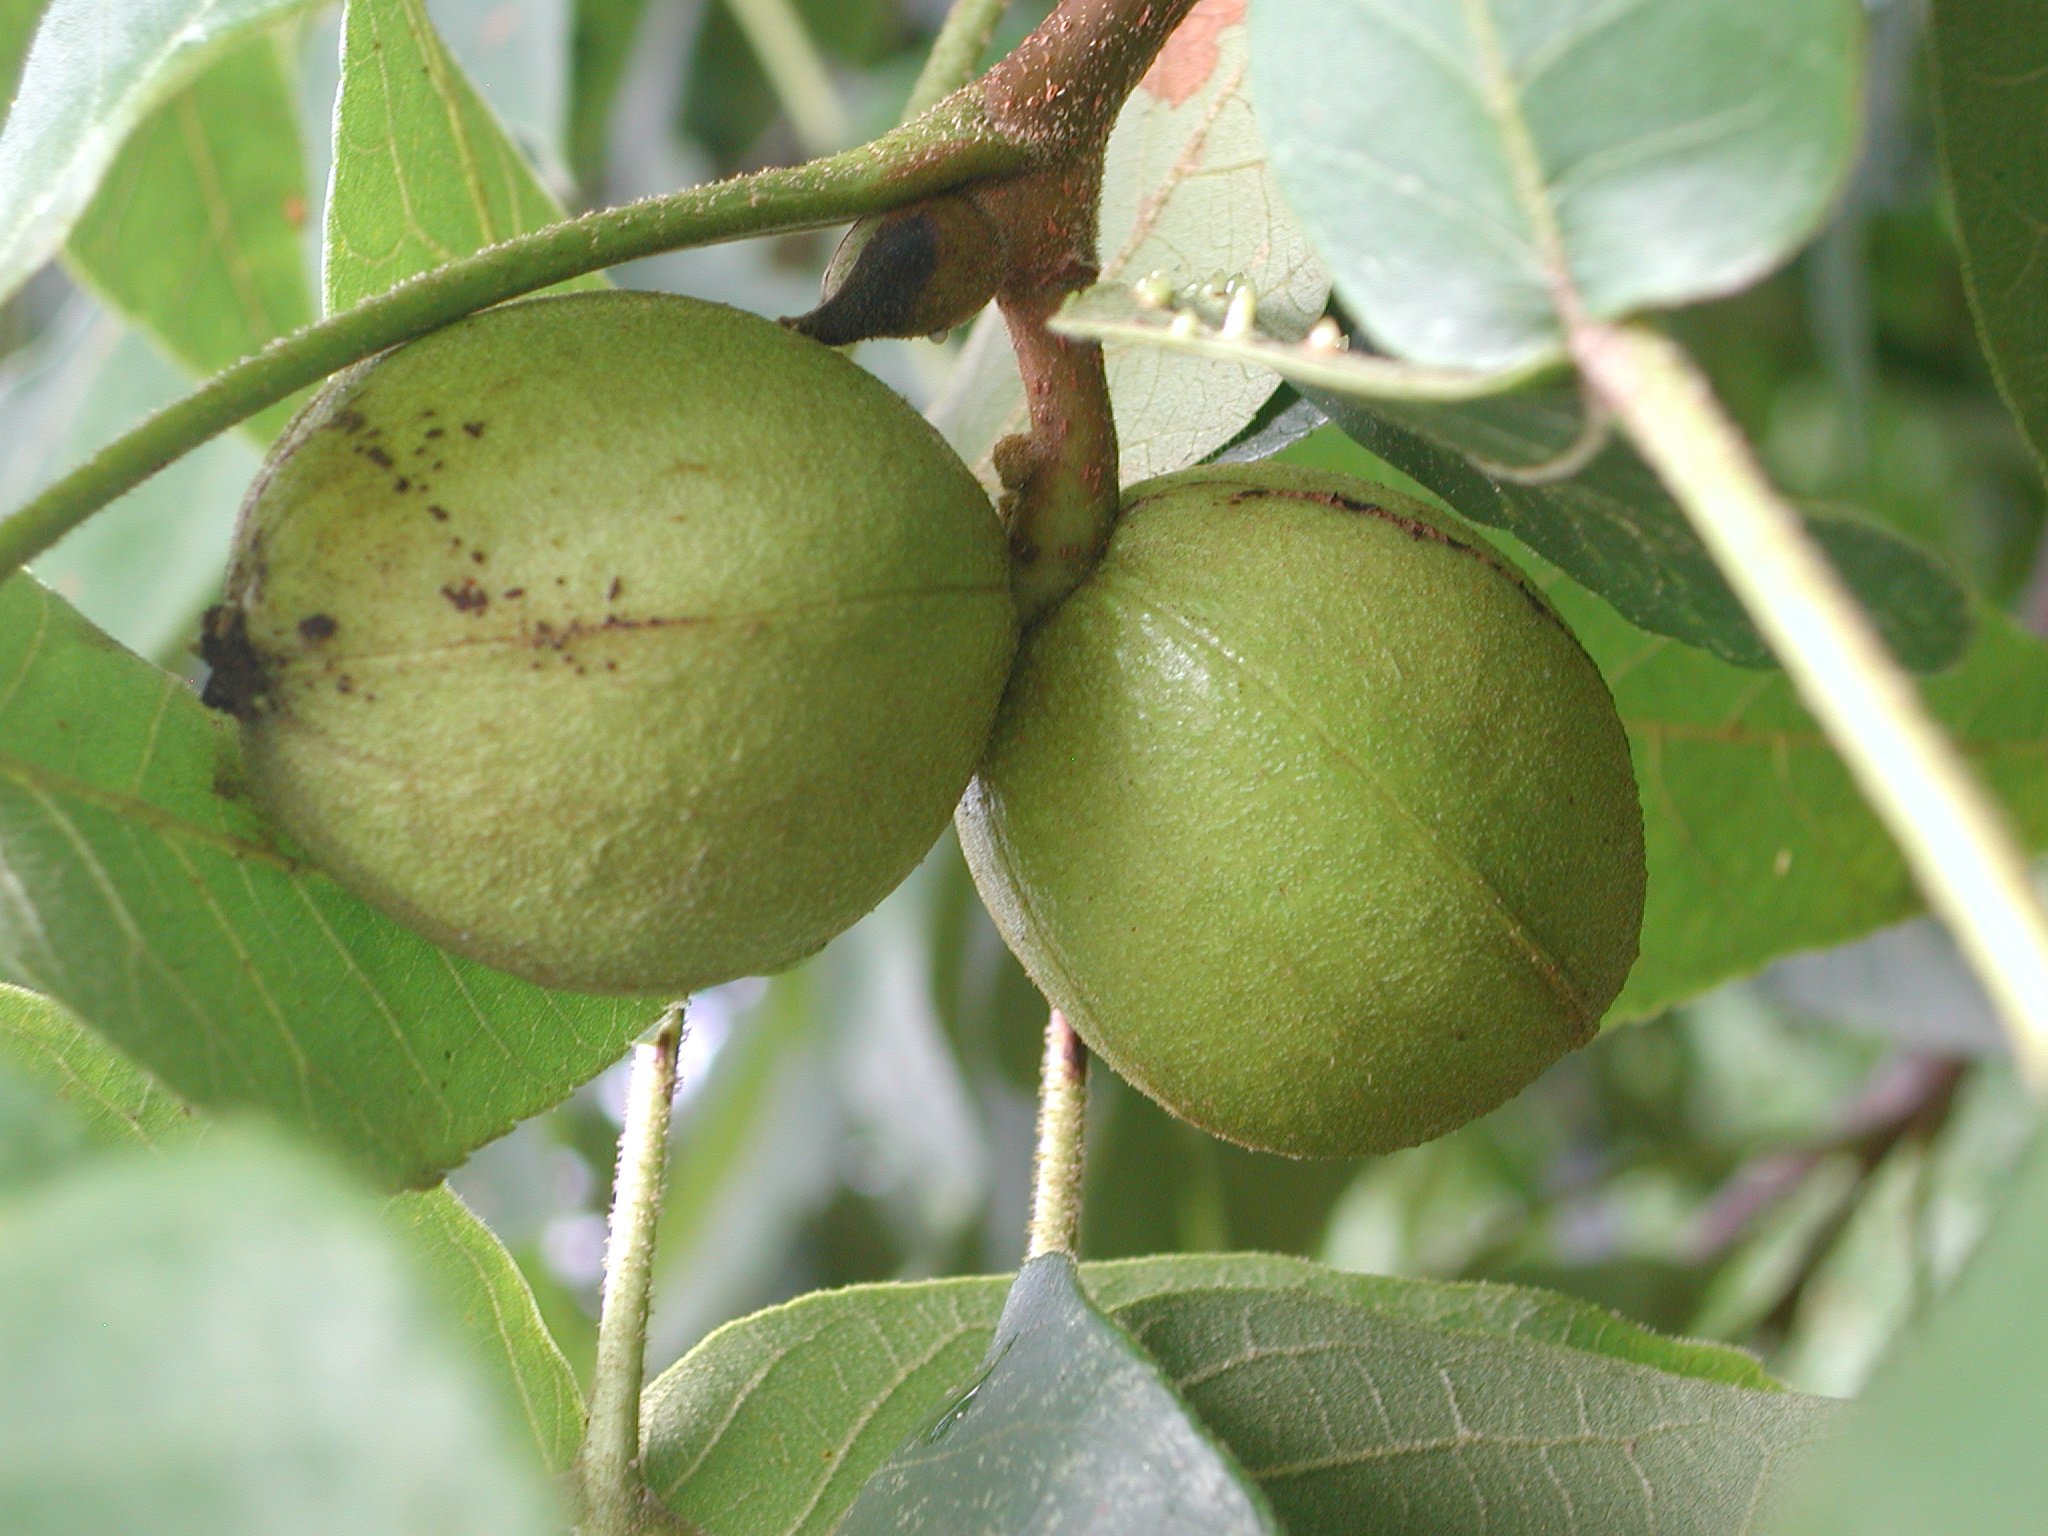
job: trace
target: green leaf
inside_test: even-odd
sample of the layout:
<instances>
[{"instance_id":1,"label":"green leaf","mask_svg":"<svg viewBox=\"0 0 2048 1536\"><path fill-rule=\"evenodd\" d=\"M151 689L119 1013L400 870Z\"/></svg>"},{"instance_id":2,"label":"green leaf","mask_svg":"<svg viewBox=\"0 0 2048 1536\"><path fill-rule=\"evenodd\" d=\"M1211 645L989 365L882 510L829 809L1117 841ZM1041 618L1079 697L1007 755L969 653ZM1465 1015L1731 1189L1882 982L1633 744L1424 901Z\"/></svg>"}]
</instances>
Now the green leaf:
<instances>
[{"instance_id":1,"label":"green leaf","mask_svg":"<svg viewBox=\"0 0 2048 1536\"><path fill-rule=\"evenodd\" d=\"M180 1139L195 1127L189 1108L125 1058L90 1036L82 1022L52 998L0 983L0 1061L71 1107L93 1140L102 1145L156 1147Z\"/></svg>"},{"instance_id":2,"label":"green leaf","mask_svg":"<svg viewBox=\"0 0 2048 1536\"><path fill-rule=\"evenodd\" d=\"M26 54L45 0L0 0L0 123L3 123L12 100Z\"/></svg>"},{"instance_id":3,"label":"green leaf","mask_svg":"<svg viewBox=\"0 0 2048 1536\"><path fill-rule=\"evenodd\" d=\"M744 159L783 107L761 66L757 53L724 0L707 6L691 50L687 78L682 88L681 128L725 164L735 165ZM900 39L901 20L895 0L793 0L793 10L824 57L859 66L872 66ZM621 0L596 0L596 4L618 6Z\"/></svg>"},{"instance_id":4,"label":"green leaf","mask_svg":"<svg viewBox=\"0 0 2048 1536\"><path fill-rule=\"evenodd\" d=\"M1276 174L1328 264L1345 304L1383 350L1416 361L1489 370L1562 355L1559 293L1569 292L1584 315L1602 321L1737 290L1762 275L1816 233L1853 164L1860 118L1861 8L1852 0L1459 0L1299 0L1253 7L1253 70Z\"/></svg>"},{"instance_id":5,"label":"green leaf","mask_svg":"<svg viewBox=\"0 0 2048 1536\"><path fill-rule=\"evenodd\" d=\"M309 209L296 108L276 40L259 35L235 47L140 125L109 169L99 191L71 234L67 250L75 271L115 308L148 329L187 371L206 377L314 319L301 230ZM295 406L284 401L246 424L261 441L274 437Z\"/></svg>"},{"instance_id":6,"label":"green leaf","mask_svg":"<svg viewBox=\"0 0 2048 1536\"><path fill-rule=\"evenodd\" d=\"M1609 1018L1644 1017L1788 953L1846 942L1921 910L1924 903L1895 845L1783 675L1746 672L1627 626L1601 603L1553 578L1545 589L1607 677L1629 737L1643 799L1649 876L1641 954ZM1927 703L1988 787L2004 802L2018 834L2030 848L2048 847L2048 647L1987 610L1978 619L1979 638L1957 670L1922 683Z\"/></svg>"},{"instance_id":7,"label":"green leaf","mask_svg":"<svg viewBox=\"0 0 2048 1536\"><path fill-rule=\"evenodd\" d=\"M534 1295L510 1254L491 1232L445 1184L428 1191L407 1193L392 1199L386 1214L408 1238L454 1308L463 1334L480 1346L474 1354L494 1378L499 1397L518 1408L548 1471L559 1473L570 1468L581 1444L585 1421L583 1400L574 1374L541 1317Z\"/></svg>"},{"instance_id":8,"label":"green leaf","mask_svg":"<svg viewBox=\"0 0 2048 1536\"><path fill-rule=\"evenodd\" d=\"M1776 1390L1750 1358L1730 1349L1666 1340L1582 1302L1508 1287L1396 1280L1341 1273L1296 1260L1242 1255L1151 1259L1082 1267L1095 1303L1134 1334L1265 1489L1292 1536L1353 1535L1367 1509L1385 1532L1568 1530L1556 1490L1569 1488L1582 1530L1642 1530L1646 1485L1662 1511L1693 1510L1693 1531L1737 1532L1746 1500L1771 1457L1814 1431L1827 1405ZM723 1328L650 1388L645 1415L649 1483L677 1513L723 1536L825 1536L871 1471L973 1379L994 1330L1008 1282L987 1278L871 1287L809 1297ZM1491 1523L1474 1520L1474 1490L1487 1499Z\"/></svg>"},{"instance_id":9,"label":"green leaf","mask_svg":"<svg viewBox=\"0 0 2048 1536\"><path fill-rule=\"evenodd\" d=\"M2037 455L2048 463L2048 286L2040 281L2038 264L2044 223L2048 223L2048 157L2041 153L2042 124L2048 120L2048 31L2033 0L1935 0L1931 28L1936 114L1969 296L1981 337L2004 397Z\"/></svg>"},{"instance_id":10,"label":"green leaf","mask_svg":"<svg viewBox=\"0 0 2048 1536\"><path fill-rule=\"evenodd\" d=\"M285 1142L225 1132L157 1158L116 1156L0 1208L0 1379L24 1388L0 1395L0 1528L15 1536L219 1536L226 1532L376 1532L383 1536L547 1536L564 1528L546 1480L511 1422L454 1344L374 1204Z\"/></svg>"},{"instance_id":11,"label":"green leaf","mask_svg":"<svg viewBox=\"0 0 2048 1536\"><path fill-rule=\"evenodd\" d=\"M568 154L577 179L587 192L600 190L608 156L613 109L631 58L649 0L575 0L571 43Z\"/></svg>"},{"instance_id":12,"label":"green leaf","mask_svg":"<svg viewBox=\"0 0 2048 1536\"><path fill-rule=\"evenodd\" d=\"M324 287L326 309L336 313L418 274L559 219L563 212L434 32L423 0L347 0L342 47L342 81L334 128L334 172L326 214ZM601 276L563 286L602 287Z\"/></svg>"},{"instance_id":13,"label":"green leaf","mask_svg":"<svg viewBox=\"0 0 2048 1536\"><path fill-rule=\"evenodd\" d=\"M1646 631L1680 640L1744 667L1773 667L1776 661L1677 504L1629 447L1614 442L1583 472L1557 483L1528 484L1485 472L1480 463L1532 466L1566 452L1580 428L1575 398L1546 390L1455 406L1367 406L1316 392L1310 395L1349 436L1429 489L1471 520L1511 532ZM1912 543L1871 522L1816 515L1808 524L1904 665L1931 672L1952 664L1968 644L1971 627L1968 600L1955 578Z\"/></svg>"},{"instance_id":14,"label":"green leaf","mask_svg":"<svg viewBox=\"0 0 2048 1536\"><path fill-rule=\"evenodd\" d=\"M1184 24L1122 111L1107 150L1099 251L1103 279L1135 282L1158 269L1180 284L1242 276L1257 288L1263 325L1281 335L1301 335L1325 306L1329 283L1271 178L1246 85L1248 41L1242 6L1205 7ZM1110 346L1105 352L1118 429L1121 478L1126 485L1195 464L1236 436L1270 398L1279 380L1265 368L1170 356L1147 346ZM990 481L992 452L999 439L1027 428L1028 415L1012 349L1000 317L992 312L978 321L956 371L929 414L966 461Z\"/></svg>"},{"instance_id":15,"label":"green leaf","mask_svg":"<svg viewBox=\"0 0 2048 1536\"><path fill-rule=\"evenodd\" d=\"M1236 1536L1277 1533L1270 1512L1230 1457L1178 1400L1156 1363L1083 1295L1072 1259L1054 1253L1026 1263L1011 1288L980 1375L870 1477L837 1529L838 1536L882 1536L891 1532L997 1534L1114 1532L1118 1536Z\"/></svg>"},{"instance_id":16,"label":"green leaf","mask_svg":"<svg viewBox=\"0 0 2048 1536\"><path fill-rule=\"evenodd\" d=\"M553 995L445 954L360 904L303 861L240 797L233 728L205 710L182 682L119 650L29 577L0 587L0 975L58 999L195 1106L258 1105L347 1148L388 1184L424 1184L473 1149L554 1102L615 1059L646 1020L644 1004Z\"/></svg>"},{"instance_id":17,"label":"green leaf","mask_svg":"<svg viewBox=\"0 0 2048 1536\"><path fill-rule=\"evenodd\" d=\"M1973 1536L2020 1536L2037 1530L2048 1495L2048 1470L2039 1453L2040 1427L2048 1418L2048 1379L2040 1365L2048 1355L2048 1315L2040 1304L2048 1279L2048 1136L2037 1132L1998 1223L1959 1280L1880 1372L1866 1396L1843 1415L1837 1435L1792 1476L1760 1529L1782 1536L1919 1536L1929 1532L1968 1531Z\"/></svg>"},{"instance_id":18,"label":"green leaf","mask_svg":"<svg viewBox=\"0 0 2048 1536\"><path fill-rule=\"evenodd\" d=\"M566 1470L580 1445L584 1414L575 1377L540 1317L533 1294L508 1251L445 1184L396 1196L386 1206L386 1219L404 1233L442 1293L505 1403L518 1406L548 1470ZM100 1146L155 1148L174 1143L208 1125L127 1059L90 1034L82 1022L49 998L0 984L0 1072L9 1072L44 1089L44 1104L66 1103L89 1141ZM0 1115L0 1162L5 1160L7 1115Z\"/></svg>"},{"instance_id":19,"label":"green leaf","mask_svg":"<svg viewBox=\"0 0 2048 1536\"><path fill-rule=\"evenodd\" d=\"M75 221L83 214L129 134L160 104L201 71L220 51L253 28L302 6L306 0L126 0L112 13L104 0L50 0L27 57L13 108L0 135L0 299L11 294L61 248Z\"/></svg>"}]
</instances>

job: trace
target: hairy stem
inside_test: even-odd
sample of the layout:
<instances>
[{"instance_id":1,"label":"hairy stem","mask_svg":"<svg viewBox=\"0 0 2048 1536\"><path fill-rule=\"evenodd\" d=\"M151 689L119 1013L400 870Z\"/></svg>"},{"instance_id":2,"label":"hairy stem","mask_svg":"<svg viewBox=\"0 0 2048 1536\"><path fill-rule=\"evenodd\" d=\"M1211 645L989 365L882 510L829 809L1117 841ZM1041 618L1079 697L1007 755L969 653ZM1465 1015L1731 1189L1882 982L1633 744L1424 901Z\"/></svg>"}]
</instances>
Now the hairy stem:
<instances>
[{"instance_id":1,"label":"hairy stem","mask_svg":"<svg viewBox=\"0 0 2048 1536\"><path fill-rule=\"evenodd\" d=\"M791 123L806 154L823 155L844 148L851 136L849 120L830 71L792 0L725 0Z\"/></svg>"},{"instance_id":2,"label":"hairy stem","mask_svg":"<svg viewBox=\"0 0 2048 1536\"><path fill-rule=\"evenodd\" d=\"M1056 1008L1049 1015L1042 1072L1034 1193L1027 1259L1053 1253L1077 1254L1079 1244L1084 1163L1087 1049Z\"/></svg>"},{"instance_id":3,"label":"hairy stem","mask_svg":"<svg viewBox=\"0 0 2048 1536\"><path fill-rule=\"evenodd\" d=\"M985 93L992 121L1023 136L1100 150L1123 105L1168 39L1193 7L1195 0L1063 0L1052 15L987 75Z\"/></svg>"},{"instance_id":4,"label":"hairy stem","mask_svg":"<svg viewBox=\"0 0 2048 1536\"><path fill-rule=\"evenodd\" d=\"M1841 580L1810 539L1796 513L1775 491L1689 357L1674 343L1645 327L1575 327L1573 350L1587 379L1670 488L1894 838L1934 908L1945 918L2000 1011L2024 1075L2037 1090L2048 1090L2048 919L2004 819L1934 721Z\"/></svg>"},{"instance_id":5,"label":"hairy stem","mask_svg":"<svg viewBox=\"0 0 2048 1536\"><path fill-rule=\"evenodd\" d=\"M34 558L95 512L186 452L343 367L480 309L621 262L684 247L835 224L908 204L971 181L1015 175L1029 164L1029 151L989 125L971 101L962 100L860 148L803 166L774 170L585 215L521 236L429 273L278 341L143 422L0 522L0 579Z\"/></svg>"},{"instance_id":6,"label":"hairy stem","mask_svg":"<svg viewBox=\"0 0 2048 1536\"><path fill-rule=\"evenodd\" d=\"M906 120L923 112L971 81L1010 0L955 0L912 89L905 111Z\"/></svg>"},{"instance_id":7,"label":"hairy stem","mask_svg":"<svg viewBox=\"0 0 2048 1536\"><path fill-rule=\"evenodd\" d=\"M586 1511L580 1536L637 1536L644 1528L645 1489L641 1474L639 1406L645 1376L645 1351L656 1232L663 1191L668 1132L683 1025L683 1007L676 1004L662 1020L650 1040L635 1046L605 1256L605 1271L588 1429L579 1462Z\"/></svg>"}]
</instances>

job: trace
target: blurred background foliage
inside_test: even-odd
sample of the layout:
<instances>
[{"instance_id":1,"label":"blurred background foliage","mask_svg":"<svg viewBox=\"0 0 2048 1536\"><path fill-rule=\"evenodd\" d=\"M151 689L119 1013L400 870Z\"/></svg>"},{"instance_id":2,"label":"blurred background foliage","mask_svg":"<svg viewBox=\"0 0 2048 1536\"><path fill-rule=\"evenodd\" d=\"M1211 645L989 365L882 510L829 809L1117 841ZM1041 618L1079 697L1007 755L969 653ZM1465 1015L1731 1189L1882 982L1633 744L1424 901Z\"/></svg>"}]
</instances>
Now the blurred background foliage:
<instances>
[{"instance_id":1,"label":"blurred background foliage","mask_svg":"<svg viewBox=\"0 0 2048 1536\"><path fill-rule=\"evenodd\" d=\"M1798 958L1652 1022L1615 1029L1491 1117L1422 1149L1354 1163L1300 1164L1239 1152L1180 1125L1103 1073L1095 1084L1085 1252L1102 1257L1175 1250L1268 1249L1391 1274L1518 1279L1598 1300L1658 1328L1747 1343L1797 1387L1853 1392L1890 1338L1951 1277L1983 1228L2030 1123L1981 1000L1937 931L1918 922L1833 953ZM660 1368L725 1319L819 1286L1014 1267L1022 1246L1042 1005L988 924L949 837L908 885L815 961L779 979L725 986L693 1004L662 1241L653 1366ZM2048 628L2041 474L2004 413L1973 335L1933 156L1919 0L1873 0L1867 161L1827 235L1793 267L1757 290L1674 320L1790 490L1884 520L1941 554L1990 599ZM448 45L569 206L611 203L852 143L895 120L943 8L942 0L801 0L813 48L790 50L721 0L427 0ZM0 312L0 500L10 504L183 388L183 373L77 282L53 268ZM39 573L137 651L186 669L196 615L211 598L256 443L219 441L152 481L40 562ZM621 1081L615 1072L472 1159L453 1183L518 1256L569 1355L587 1369ZM807 308L833 239L819 235L675 254L618 270L619 283L688 292L777 316ZM339 18L316 10L283 33L312 189L325 186ZM948 348L924 342L868 345L861 360L921 405L946 375ZM1002 43L1043 15L1043 5L1013 5ZM308 271L317 271L319 218L305 214Z\"/></svg>"}]
</instances>

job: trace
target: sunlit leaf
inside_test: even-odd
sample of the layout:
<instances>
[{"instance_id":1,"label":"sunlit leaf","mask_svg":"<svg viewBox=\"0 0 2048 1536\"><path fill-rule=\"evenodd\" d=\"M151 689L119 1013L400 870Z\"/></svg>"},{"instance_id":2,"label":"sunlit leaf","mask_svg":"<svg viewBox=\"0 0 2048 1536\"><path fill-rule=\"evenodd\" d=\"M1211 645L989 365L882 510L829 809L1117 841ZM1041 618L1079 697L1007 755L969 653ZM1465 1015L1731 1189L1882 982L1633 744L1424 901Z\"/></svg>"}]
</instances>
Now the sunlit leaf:
<instances>
[{"instance_id":1,"label":"sunlit leaf","mask_svg":"<svg viewBox=\"0 0 2048 1536\"><path fill-rule=\"evenodd\" d=\"M1271 181L1245 83L1247 60L1246 0L1200 0L1120 116L1108 153L1099 248L1103 278L1135 280L1157 270L1184 284L1243 277L1257 288L1266 325L1280 334L1303 332L1324 306L1329 284ZM1273 393L1278 379L1264 368L1167 357L1150 348L1112 347L1106 353L1119 433L1121 478L1127 484L1194 464L1238 434ZM987 480L995 442L1027 426L1022 388L1002 322L992 312L978 321L957 370L930 414L959 452Z\"/></svg>"},{"instance_id":2,"label":"sunlit leaf","mask_svg":"<svg viewBox=\"0 0 2048 1536\"><path fill-rule=\"evenodd\" d=\"M562 211L435 33L423 0L348 0L343 34L342 81L334 128L334 172L327 206L323 287L327 310L338 312L416 275L558 219ZM603 286L604 279L592 276L567 287Z\"/></svg>"},{"instance_id":3,"label":"sunlit leaf","mask_svg":"<svg viewBox=\"0 0 2048 1536\"><path fill-rule=\"evenodd\" d=\"M67 249L73 268L116 309L141 325L191 374L208 376L315 318L302 234L309 207L296 109L276 41L262 34L236 46L141 123L107 172L99 191L71 234ZM246 424L259 441L271 439L295 407L288 400Z\"/></svg>"},{"instance_id":4,"label":"sunlit leaf","mask_svg":"<svg viewBox=\"0 0 2048 1536\"><path fill-rule=\"evenodd\" d=\"M258 1105L344 1146L391 1184L421 1184L524 1117L550 1105L618 1056L646 1018L644 1004L553 995L445 954L361 905L304 862L240 797L233 729L205 710L184 683L119 650L29 577L0 586L0 967L0 975L58 999L196 1106Z\"/></svg>"},{"instance_id":5,"label":"sunlit leaf","mask_svg":"<svg viewBox=\"0 0 2048 1536\"><path fill-rule=\"evenodd\" d=\"M172 1142L189 1132L196 1123L188 1107L126 1059L89 1035L84 1025L53 999L0 983L0 1060L73 1108L94 1139L107 1146L154 1147Z\"/></svg>"},{"instance_id":6,"label":"sunlit leaf","mask_svg":"<svg viewBox=\"0 0 2048 1536\"><path fill-rule=\"evenodd\" d=\"M304 5L307 0L124 0L116 7L103 0L50 0L27 57L13 108L0 135L0 299L10 294L59 250L129 135L153 109L201 71L218 53L254 28Z\"/></svg>"},{"instance_id":7,"label":"sunlit leaf","mask_svg":"<svg viewBox=\"0 0 2048 1536\"><path fill-rule=\"evenodd\" d=\"M1606 320L1737 290L1771 269L1816 232L1852 166L1858 131L1861 6L1847 0L1296 0L1254 8L1254 74L1276 175L1331 270L1344 304L1383 350L1416 361L1493 370L1563 353L1560 293L1591 319Z\"/></svg>"}]
</instances>

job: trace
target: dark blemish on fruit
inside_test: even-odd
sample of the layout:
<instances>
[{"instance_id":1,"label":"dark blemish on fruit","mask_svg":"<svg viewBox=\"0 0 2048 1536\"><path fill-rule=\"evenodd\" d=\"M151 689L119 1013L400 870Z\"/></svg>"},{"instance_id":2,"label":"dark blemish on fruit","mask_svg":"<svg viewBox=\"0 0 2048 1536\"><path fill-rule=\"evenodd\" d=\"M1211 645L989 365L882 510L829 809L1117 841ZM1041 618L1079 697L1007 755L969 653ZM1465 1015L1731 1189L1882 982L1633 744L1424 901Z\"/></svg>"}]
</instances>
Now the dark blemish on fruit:
<instances>
[{"instance_id":1,"label":"dark blemish on fruit","mask_svg":"<svg viewBox=\"0 0 2048 1536\"><path fill-rule=\"evenodd\" d=\"M409 478L401 476L394 483L393 492L403 494L411 488L412 483Z\"/></svg>"},{"instance_id":2,"label":"dark blemish on fruit","mask_svg":"<svg viewBox=\"0 0 2048 1536\"><path fill-rule=\"evenodd\" d=\"M485 429L485 423L479 422L464 422L462 428L465 433L473 438L481 438Z\"/></svg>"},{"instance_id":3,"label":"dark blemish on fruit","mask_svg":"<svg viewBox=\"0 0 2048 1536\"><path fill-rule=\"evenodd\" d=\"M429 419L434 418L437 414L437 410L433 408L424 408L419 413L419 419Z\"/></svg>"},{"instance_id":4,"label":"dark blemish on fruit","mask_svg":"<svg viewBox=\"0 0 2048 1536\"><path fill-rule=\"evenodd\" d=\"M513 587L504 590L502 595L505 599L512 600L523 598L525 591L523 587Z\"/></svg>"},{"instance_id":5,"label":"dark blemish on fruit","mask_svg":"<svg viewBox=\"0 0 2048 1536\"><path fill-rule=\"evenodd\" d=\"M390 468L394 466L394 461L386 450L378 446L372 446L365 450L365 456L372 462L382 468Z\"/></svg>"},{"instance_id":6,"label":"dark blemish on fruit","mask_svg":"<svg viewBox=\"0 0 2048 1536\"><path fill-rule=\"evenodd\" d=\"M335 686L338 692L345 694L353 692L354 684L351 676L344 674L337 678Z\"/></svg>"},{"instance_id":7,"label":"dark blemish on fruit","mask_svg":"<svg viewBox=\"0 0 2048 1536\"><path fill-rule=\"evenodd\" d=\"M671 465L669 473L679 475L707 474L711 471L707 465L691 461L678 459Z\"/></svg>"},{"instance_id":8,"label":"dark blemish on fruit","mask_svg":"<svg viewBox=\"0 0 2048 1536\"><path fill-rule=\"evenodd\" d=\"M349 434L359 431L365 424L365 417L358 411L351 408L343 408L332 415L324 424L326 428Z\"/></svg>"},{"instance_id":9,"label":"dark blemish on fruit","mask_svg":"<svg viewBox=\"0 0 2048 1536\"><path fill-rule=\"evenodd\" d=\"M428 440L435 440L445 436L445 429L437 426L427 430L423 436ZM420 451L425 452L424 448Z\"/></svg>"},{"instance_id":10,"label":"dark blemish on fruit","mask_svg":"<svg viewBox=\"0 0 2048 1536\"><path fill-rule=\"evenodd\" d=\"M440 472L445 466L445 460L437 460L430 466L434 472Z\"/></svg>"},{"instance_id":11,"label":"dark blemish on fruit","mask_svg":"<svg viewBox=\"0 0 2048 1536\"><path fill-rule=\"evenodd\" d=\"M623 587L622 578L615 576L610 583L607 594L607 601L616 601L621 594Z\"/></svg>"},{"instance_id":12,"label":"dark blemish on fruit","mask_svg":"<svg viewBox=\"0 0 2048 1536\"><path fill-rule=\"evenodd\" d=\"M471 558L474 563L480 565L484 564L487 557L485 552L481 550L473 550L471 553Z\"/></svg>"},{"instance_id":13,"label":"dark blemish on fruit","mask_svg":"<svg viewBox=\"0 0 2048 1536\"><path fill-rule=\"evenodd\" d=\"M253 719L274 685L270 674L248 637L245 611L237 606L222 604L209 608L203 618L199 646L201 656L211 671L202 694L203 704L243 720Z\"/></svg>"},{"instance_id":14,"label":"dark blemish on fruit","mask_svg":"<svg viewBox=\"0 0 2048 1536\"><path fill-rule=\"evenodd\" d=\"M489 596L473 579L465 578L459 585L452 583L444 585L439 591L458 611L477 613L485 609L489 602Z\"/></svg>"},{"instance_id":15,"label":"dark blemish on fruit","mask_svg":"<svg viewBox=\"0 0 2048 1536\"><path fill-rule=\"evenodd\" d=\"M338 628L337 622L332 616L322 613L317 613L303 618L297 625L299 632L308 642L319 643L331 638Z\"/></svg>"},{"instance_id":16,"label":"dark blemish on fruit","mask_svg":"<svg viewBox=\"0 0 2048 1536\"><path fill-rule=\"evenodd\" d=\"M549 621L539 620L532 623L523 636L525 643L533 648L561 651L580 638L603 632L651 630L685 627L712 622L708 618L696 616L659 617L630 619L612 615L595 624L574 620L558 628ZM576 657L564 656L565 663L575 663Z\"/></svg>"},{"instance_id":17,"label":"dark blemish on fruit","mask_svg":"<svg viewBox=\"0 0 2048 1536\"><path fill-rule=\"evenodd\" d=\"M607 660L605 667L607 671L616 672L618 669L616 660Z\"/></svg>"},{"instance_id":18,"label":"dark blemish on fruit","mask_svg":"<svg viewBox=\"0 0 2048 1536\"><path fill-rule=\"evenodd\" d=\"M430 504L427 509L430 514L435 520L444 522L448 520L449 514L445 508L436 504Z\"/></svg>"}]
</instances>

